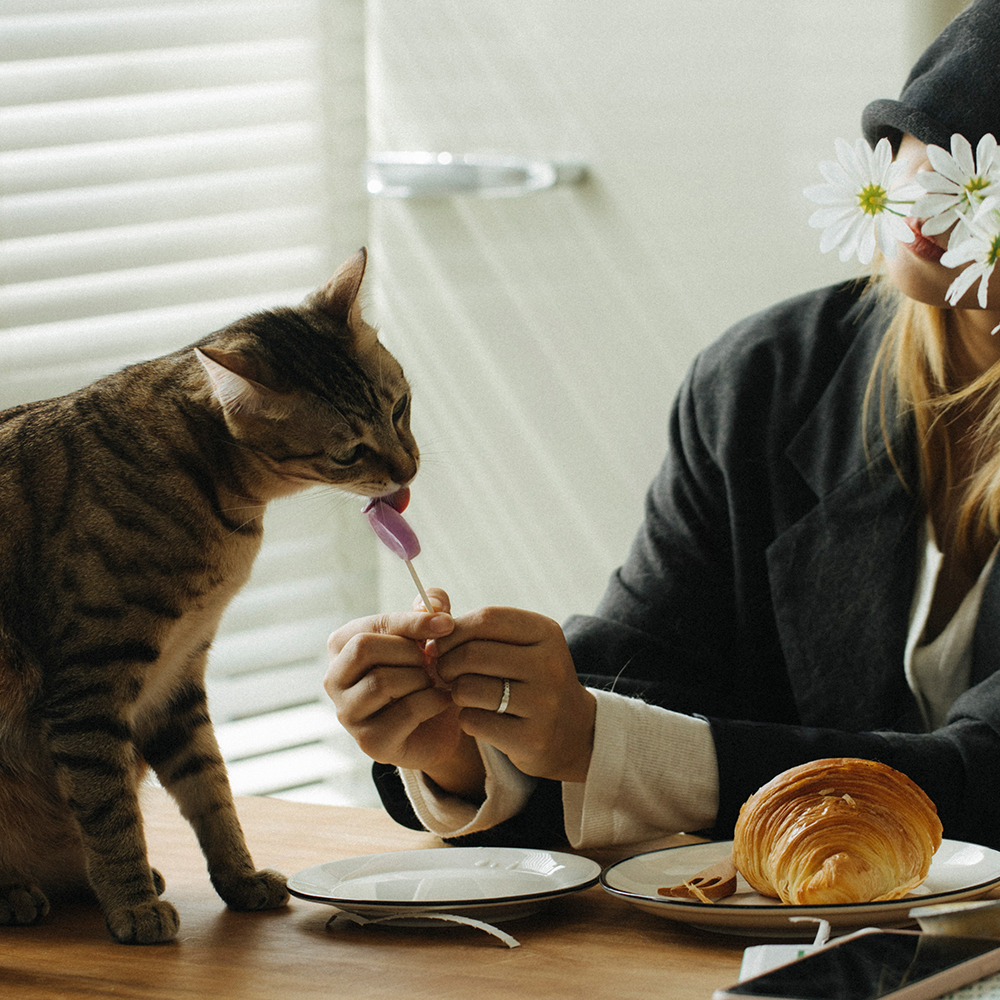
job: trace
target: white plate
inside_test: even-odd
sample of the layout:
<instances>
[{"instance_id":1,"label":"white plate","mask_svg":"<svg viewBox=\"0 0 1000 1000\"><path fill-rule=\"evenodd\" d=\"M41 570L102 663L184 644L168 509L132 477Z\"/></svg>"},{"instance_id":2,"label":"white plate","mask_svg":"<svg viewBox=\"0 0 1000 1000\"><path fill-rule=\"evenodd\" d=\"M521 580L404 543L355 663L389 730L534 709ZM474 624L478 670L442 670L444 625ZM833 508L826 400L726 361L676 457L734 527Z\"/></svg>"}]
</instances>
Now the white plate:
<instances>
[{"instance_id":1,"label":"white plate","mask_svg":"<svg viewBox=\"0 0 1000 1000\"><path fill-rule=\"evenodd\" d=\"M608 867L601 876L601 885L609 892L653 914L721 932L771 937L813 937L816 925L789 922L790 917L808 917L827 920L835 928L847 930L866 926L895 926L910 923L909 908L936 902L978 898L1000 883L1000 852L978 845L945 839L933 858L927 879L908 896L891 902L823 905L787 905L755 893L740 876L735 894L713 904L659 896L658 888L679 884L706 867L731 855L732 841L688 845L640 854Z\"/></svg>"},{"instance_id":2,"label":"white plate","mask_svg":"<svg viewBox=\"0 0 1000 1000\"><path fill-rule=\"evenodd\" d=\"M301 898L330 905L368 919L438 913L457 914L491 922L519 918L535 911L547 900L597 884L601 869L597 863L577 856L538 850L506 848L440 848L369 855L324 863L299 872L288 880L288 891Z\"/></svg>"}]
</instances>

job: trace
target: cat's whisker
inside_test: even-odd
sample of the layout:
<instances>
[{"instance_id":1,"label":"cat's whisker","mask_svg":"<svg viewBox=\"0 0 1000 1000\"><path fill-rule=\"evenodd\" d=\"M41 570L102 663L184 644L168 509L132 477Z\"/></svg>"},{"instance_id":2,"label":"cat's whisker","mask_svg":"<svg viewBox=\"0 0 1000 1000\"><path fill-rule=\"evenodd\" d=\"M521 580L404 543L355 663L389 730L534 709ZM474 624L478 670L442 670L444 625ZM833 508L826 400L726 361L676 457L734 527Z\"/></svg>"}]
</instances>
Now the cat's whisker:
<instances>
[{"instance_id":1,"label":"cat's whisker","mask_svg":"<svg viewBox=\"0 0 1000 1000\"><path fill-rule=\"evenodd\" d=\"M263 520L261 514L255 514L237 523L232 529L231 534L236 535L245 532L256 522L260 522ZM258 525L257 530L262 532L262 525Z\"/></svg>"},{"instance_id":2,"label":"cat's whisker","mask_svg":"<svg viewBox=\"0 0 1000 1000\"><path fill-rule=\"evenodd\" d=\"M282 505L293 505L297 508L313 508L324 516L332 510L338 512L346 506L355 506L360 510L365 498L357 494L349 493L330 485L325 486L306 490L287 496L280 501Z\"/></svg>"}]
</instances>

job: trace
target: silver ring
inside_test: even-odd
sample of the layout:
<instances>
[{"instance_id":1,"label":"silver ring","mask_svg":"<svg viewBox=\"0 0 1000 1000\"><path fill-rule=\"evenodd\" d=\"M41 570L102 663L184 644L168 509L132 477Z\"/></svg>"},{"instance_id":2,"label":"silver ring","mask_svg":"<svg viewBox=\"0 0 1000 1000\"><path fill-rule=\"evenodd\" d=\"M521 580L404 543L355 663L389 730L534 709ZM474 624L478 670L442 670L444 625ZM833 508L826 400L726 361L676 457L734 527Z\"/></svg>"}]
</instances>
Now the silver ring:
<instances>
[{"instance_id":1,"label":"silver ring","mask_svg":"<svg viewBox=\"0 0 1000 1000\"><path fill-rule=\"evenodd\" d=\"M500 703L496 710L496 714L504 714L507 710L510 698L510 679L503 679L503 691Z\"/></svg>"}]
</instances>

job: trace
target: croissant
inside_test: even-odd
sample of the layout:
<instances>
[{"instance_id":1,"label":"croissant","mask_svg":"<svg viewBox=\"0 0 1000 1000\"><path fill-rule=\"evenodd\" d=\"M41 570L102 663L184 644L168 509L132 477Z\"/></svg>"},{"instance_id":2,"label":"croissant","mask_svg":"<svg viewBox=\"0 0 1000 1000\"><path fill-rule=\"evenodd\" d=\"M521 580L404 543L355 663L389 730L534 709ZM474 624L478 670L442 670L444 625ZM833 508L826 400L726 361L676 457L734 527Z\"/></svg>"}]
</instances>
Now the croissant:
<instances>
[{"instance_id":1,"label":"croissant","mask_svg":"<svg viewBox=\"0 0 1000 1000\"><path fill-rule=\"evenodd\" d=\"M831 904L882 901L900 898L923 881L942 838L942 826L933 802L909 777L879 762L852 758L821 759L786 770L765 784L742 805L735 829L733 856L737 869L756 892L793 904Z\"/></svg>"}]
</instances>

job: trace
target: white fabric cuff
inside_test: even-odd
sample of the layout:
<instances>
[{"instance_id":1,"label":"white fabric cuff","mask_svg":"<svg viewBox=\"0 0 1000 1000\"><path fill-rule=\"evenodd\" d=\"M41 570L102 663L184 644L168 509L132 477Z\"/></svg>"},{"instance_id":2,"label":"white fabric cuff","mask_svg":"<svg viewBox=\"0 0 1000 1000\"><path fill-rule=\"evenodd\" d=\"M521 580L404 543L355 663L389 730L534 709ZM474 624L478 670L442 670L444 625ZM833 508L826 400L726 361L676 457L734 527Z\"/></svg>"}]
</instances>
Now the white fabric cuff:
<instances>
[{"instance_id":1,"label":"white fabric cuff","mask_svg":"<svg viewBox=\"0 0 1000 1000\"><path fill-rule=\"evenodd\" d=\"M594 690L597 701L594 748L586 783L563 783L563 800L567 838L574 848L633 843L673 833L703 829L714 824L718 807L718 775L716 754L710 726L705 720L680 714L614 693Z\"/></svg>"},{"instance_id":2,"label":"white fabric cuff","mask_svg":"<svg viewBox=\"0 0 1000 1000\"><path fill-rule=\"evenodd\" d=\"M519 771L504 754L491 745L477 740L486 771L486 798L479 807L456 796L442 792L430 783L422 772L400 768L399 772L409 799L420 822L430 831L443 838L453 838L491 828L499 823L516 815L523 809L538 780Z\"/></svg>"}]
</instances>

